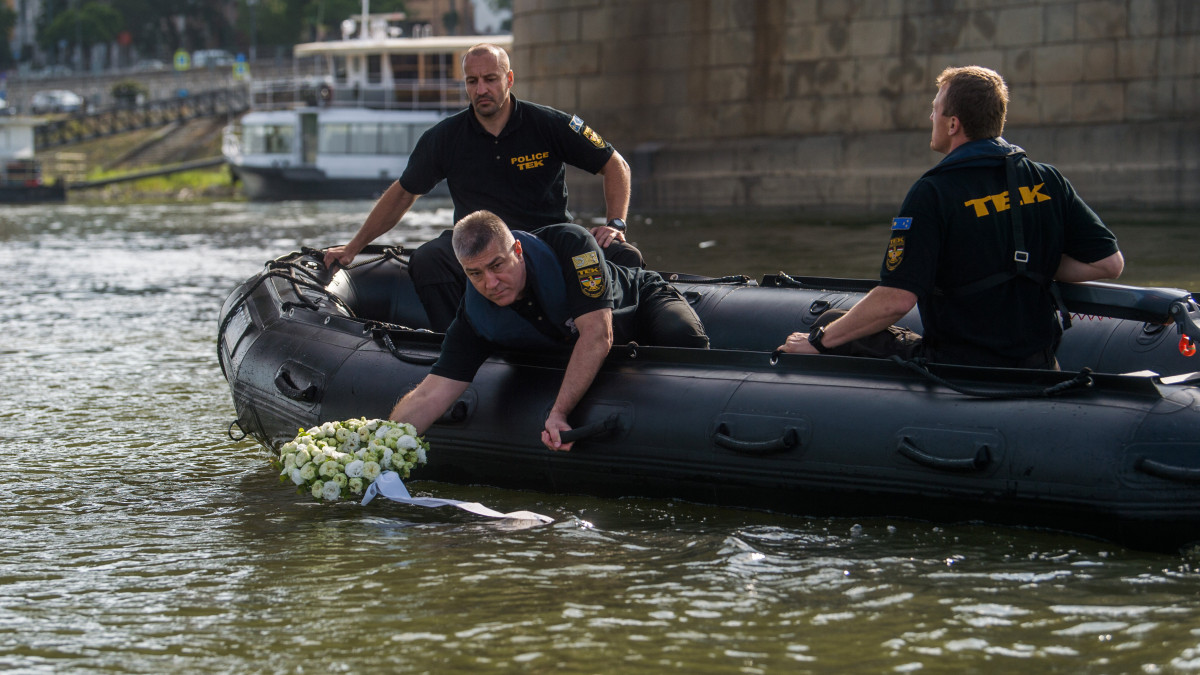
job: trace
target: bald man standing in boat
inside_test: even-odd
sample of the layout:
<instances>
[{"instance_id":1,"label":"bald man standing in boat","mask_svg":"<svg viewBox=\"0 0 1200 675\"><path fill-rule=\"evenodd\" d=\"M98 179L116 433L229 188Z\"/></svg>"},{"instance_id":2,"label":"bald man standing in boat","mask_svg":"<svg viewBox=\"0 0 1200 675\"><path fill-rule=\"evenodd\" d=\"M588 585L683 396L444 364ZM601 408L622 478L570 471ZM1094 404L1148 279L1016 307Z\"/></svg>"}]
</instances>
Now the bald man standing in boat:
<instances>
[{"instance_id":1,"label":"bald man standing in boat","mask_svg":"<svg viewBox=\"0 0 1200 675\"><path fill-rule=\"evenodd\" d=\"M347 265L368 244L395 226L419 198L445 179L454 204L454 222L482 209L498 214L511 229L526 230L573 221L567 206L565 163L603 177L607 224L590 230L607 259L626 267L645 267L640 251L625 241L631 177L628 164L618 152L580 118L549 107L518 100L511 92L515 80L507 52L497 45L485 43L469 48L462 60L465 87L471 106L439 123L421 136L402 175L379 199L358 232L346 246L330 248L325 257L325 265ZM452 321L467 282L452 250L450 229L416 249L410 261L410 275L433 329L442 333Z\"/></svg>"},{"instance_id":2,"label":"bald man standing in boat","mask_svg":"<svg viewBox=\"0 0 1200 675\"><path fill-rule=\"evenodd\" d=\"M879 285L847 312L835 309L819 317L810 333L792 333L780 347L783 352L883 356L922 356L936 362L998 367L1057 369L1056 352L1068 316L1054 293L1053 280L1078 282L1119 277L1125 265L1115 237L1056 168L1029 160L1022 149L1002 139L1009 92L1000 74L987 68L972 66L945 69L937 79L938 92L932 104L930 148L947 156L913 185L892 224ZM923 337L891 326L918 304L924 328Z\"/></svg>"}]
</instances>

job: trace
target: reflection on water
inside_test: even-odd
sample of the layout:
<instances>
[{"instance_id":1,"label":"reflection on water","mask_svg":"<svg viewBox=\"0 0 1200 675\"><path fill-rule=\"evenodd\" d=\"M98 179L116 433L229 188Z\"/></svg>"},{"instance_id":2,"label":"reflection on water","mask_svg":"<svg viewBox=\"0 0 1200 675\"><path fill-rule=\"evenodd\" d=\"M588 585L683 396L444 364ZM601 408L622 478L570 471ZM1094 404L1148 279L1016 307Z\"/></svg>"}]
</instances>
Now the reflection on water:
<instances>
[{"instance_id":1,"label":"reflection on water","mask_svg":"<svg viewBox=\"0 0 1200 675\"><path fill-rule=\"evenodd\" d=\"M0 668L29 672L456 672L474 670L557 672L1007 671L1163 672L1200 670L1200 555L1151 555L1061 534L968 525L949 527L909 521L800 518L658 500L598 499L416 482L415 491L482 502L503 510L530 509L558 519L552 526L517 528L448 510L419 510L390 503L319 505L276 483L263 449L225 436L234 412L215 357L216 313L227 292L269 259L296 248L344 243L371 205L357 203L7 208L0 214L0 260L8 274L1 288L0 420L7 544L0 560ZM881 236L875 226L658 219L635 223L634 238L661 267L712 273L778 271L873 277ZM1195 234L1173 222L1135 224L1119 230L1135 280L1194 287ZM435 234L451 217L445 210L419 213L389 240L414 244Z\"/></svg>"}]
</instances>

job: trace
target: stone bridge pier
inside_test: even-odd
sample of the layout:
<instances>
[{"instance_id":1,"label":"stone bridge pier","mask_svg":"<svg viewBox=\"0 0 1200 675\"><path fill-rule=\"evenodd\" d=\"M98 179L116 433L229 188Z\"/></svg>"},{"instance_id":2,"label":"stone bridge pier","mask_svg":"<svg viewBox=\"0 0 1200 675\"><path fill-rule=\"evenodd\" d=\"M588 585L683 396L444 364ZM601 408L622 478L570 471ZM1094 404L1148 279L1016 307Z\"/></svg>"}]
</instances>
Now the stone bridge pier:
<instances>
[{"instance_id":1,"label":"stone bridge pier","mask_svg":"<svg viewBox=\"0 0 1200 675\"><path fill-rule=\"evenodd\" d=\"M634 169L634 209L639 212L756 208L818 213L894 211L913 182L942 156L929 150L929 116L936 75L946 66L979 64L998 70L1008 81L1011 97L1005 138L1025 148L1032 158L1058 166L1094 208L1187 209L1200 205L1200 3L1190 0L707 0L513 0L515 95L578 114L624 154ZM603 208L592 178L572 172L572 207L584 211Z\"/></svg>"}]
</instances>

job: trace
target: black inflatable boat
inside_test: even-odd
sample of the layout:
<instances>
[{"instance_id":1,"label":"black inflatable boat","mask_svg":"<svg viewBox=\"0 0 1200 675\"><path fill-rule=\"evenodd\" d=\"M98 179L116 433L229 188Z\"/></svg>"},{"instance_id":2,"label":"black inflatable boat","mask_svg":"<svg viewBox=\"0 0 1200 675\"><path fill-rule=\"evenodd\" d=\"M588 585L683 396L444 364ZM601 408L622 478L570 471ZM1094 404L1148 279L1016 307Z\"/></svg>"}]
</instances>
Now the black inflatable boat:
<instances>
[{"instance_id":1,"label":"black inflatable boat","mask_svg":"<svg viewBox=\"0 0 1200 675\"><path fill-rule=\"evenodd\" d=\"M1200 540L1200 357L1194 356L1200 309L1187 291L1098 284L1063 285L1068 306L1076 314L1058 355L1064 371L974 368L836 356L773 355L787 333L807 327L824 309L851 306L874 284L868 281L797 277L781 274L760 279L671 276L706 324L714 348L710 351L616 345L571 421L582 439L571 452L549 452L538 437L562 376L567 354L506 352L488 360L467 392L428 433L430 462L415 478L600 496L662 497L807 515L892 516L1046 527L1101 537L1138 548L1172 550ZM396 399L420 381L438 355L441 335L425 329L426 318L408 280L405 250L371 247L348 269L326 272L319 251L307 250L278 258L233 291L222 308L218 336L219 361L232 390L239 428L273 449L301 428L353 417L386 417ZM915 311L902 323L920 330Z\"/></svg>"}]
</instances>

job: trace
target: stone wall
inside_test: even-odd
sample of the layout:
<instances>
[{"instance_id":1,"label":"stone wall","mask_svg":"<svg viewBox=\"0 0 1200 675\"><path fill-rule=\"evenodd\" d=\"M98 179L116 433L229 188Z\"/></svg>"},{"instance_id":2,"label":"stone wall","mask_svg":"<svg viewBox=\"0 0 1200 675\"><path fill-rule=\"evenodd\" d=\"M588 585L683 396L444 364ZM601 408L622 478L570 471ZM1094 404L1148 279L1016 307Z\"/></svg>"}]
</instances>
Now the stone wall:
<instances>
[{"instance_id":1,"label":"stone wall","mask_svg":"<svg viewBox=\"0 0 1200 675\"><path fill-rule=\"evenodd\" d=\"M1063 170L1087 201L1098 207L1188 208L1200 205L1200 122L1200 2L1193 0L641 0L513 0L515 94L578 114L625 154L635 171L634 209L645 211L762 207L818 211L895 209L914 180L941 157L928 149L929 113L936 75L946 66L977 64L997 69L1009 82L1011 97L1006 138ZM585 209L598 206L598 193L583 174L572 174L572 204Z\"/></svg>"}]
</instances>

